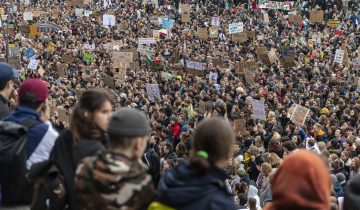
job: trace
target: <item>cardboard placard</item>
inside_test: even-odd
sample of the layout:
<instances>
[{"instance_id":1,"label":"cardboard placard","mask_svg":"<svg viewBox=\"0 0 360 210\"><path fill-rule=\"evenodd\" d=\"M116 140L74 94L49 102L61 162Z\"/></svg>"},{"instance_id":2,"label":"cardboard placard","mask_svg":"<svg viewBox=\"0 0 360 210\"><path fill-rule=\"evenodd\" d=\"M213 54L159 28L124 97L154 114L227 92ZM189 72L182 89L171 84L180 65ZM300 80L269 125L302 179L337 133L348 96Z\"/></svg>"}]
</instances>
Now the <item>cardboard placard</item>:
<instances>
[{"instance_id":1,"label":"cardboard placard","mask_svg":"<svg viewBox=\"0 0 360 210\"><path fill-rule=\"evenodd\" d=\"M40 34L37 30L37 25L35 24L31 24L29 27L29 34L32 36L37 36L41 34L41 32Z\"/></svg>"},{"instance_id":2,"label":"cardboard placard","mask_svg":"<svg viewBox=\"0 0 360 210\"><path fill-rule=\"evenodd\" d=\"M130 64L130 67L129 67L131 71L136 71L140 70L140 67L139 62L130 62L129 66Z\"/></svg>"},{"instance_id":3,"label":"cardboard placard","mask_svg":"<svg viewBox=\"0 0 360 210\"><path fill-rule=\"evenodd\" d=\"M209 37L212 38L217 38L218 36L218 30L217 26L211 26L209 29Z\"/></svg>"},{"instance_id":4,"label":"cardboard placard","mask_svg":"<svg viewBox=\"0 0 360 210\"><path fill-rule=\"evenodd\" d=\"M208 32L207 28L198 28L197 31L197 33L200 39L207 39L208 37Z\"/></svg>"},{"instance_id":5,"label":"cardboard placard","mask_svg":"<svg viewBox=\"0 0 360 210\"><path fill-rule=\"evenodd\" d=\"M276 63L275 62L280 60L278 58L277 55L276 51L273 47L269 52L268 54L270 62L272 63Z\"/></svg>"},{"instance_id":6,"label":"cardboard placard","mask_svg":"<svg viewBox=\"0 0 360 210\"><path fill-rule=\"evenodd\" d=\"M131 52L114 52L110 55L112 55L112 61L113 67L118 68L121 66L121 63L129 63L133 61L133 53Z\"/></svg>"},{"instance_id":7,"label":"cardboard placard","mask_svg":"<svg viewBox=\"0 0 360 210\"><path fill-rule=\"evenodd\" d=\"M134 60L138 59L138 55L137 50L136 48L131 48L129 49L124 49L120 52L132 52L133 54L133 58Z\"/></svg>"},{"instance_id":8,"label":"cardboard placard","mask_svg":"<svg viewBox=\"0 0 360 210\"><path fill-rule=\"evenodd\" d=\"M216 66L224 67L224 64L223 59L217 59L213 58L212 60L213 66L217 67Z\"/></svg>"},{"instance_id":9,"label":"cardboard placard","mask_svg":"<svg viewBox=\"0 0 360 210\"><path fill-rule=\"evenodd\" d=\"M182 4L181 7L181 22L185 23L189 23L190 21L190 5L188 4Z\"/></svg>"},{"instance_id":10,"label":"cardboard placard","mask_svg":"<svg viewBox=\"0 0 360 210\"><path fill-rule=\"evenodd\" d=\"M332 28L335 28L340 24L340 20L334 19L330 19L327 21L327 25Z\"/></svg>"},{"instance_id":11,"label":"cardboard placard","mask_svg":"<svg viewBox=\"0 0 360 210\"><path fill-rule=\"evenodd\" d=\"M72 6L77 7L75 6L83 7L84 5L84 0L66 0L66 5L68 6Z\"/></svg>"},{"instance_id":12,"label":"cardboard placard","mask_svg":"<svg viewBox=\"0 0 360 210\"><path fill-rule=\"evenodd\" d=\"M21 32L25 34L29 34L30 33L30 29L29 25L20 25L19 28L20 32Z\"/></svg>"},{"instance_id":13,"label":"cardboard placard","mask_svg":"<svg viewBox=\"0 0 360 210\"><path fill-rule=\"evenodd\" d=\"M269 22L270 24L269 17L268 13L263 13L263 17L264 23L268 24Z\"/></svg>"},{"instance_id":14,"label":"cardboard placard","mask_svg":"<svg viewBox=\"0 0 360 210\"><path fill-rule=\"evenodd\" d=\"M255 86L254 76L253 72L246 70L244 72L245 79L248 84L252 87Z\"/></svg>"},{"instance_id":15,"label":"cardboard placard","mask_svg":"<svg viewBox=\"0 0 360 210\"><path fill-rule=\"evenodd\" d=\"M242 32L240 33L232 34L232 40L236 42L246 42L248 39L247 32Z\"/></svg>"},{"instance_id":16,"label":"cardboard placard","mask_svg":"<svg viewBox=\"0 0 360 210\"><path fill-rule=\"evenodd\" d=\"M296 65L295 60L291 58L286 58L282 57L284 58L280 58L281 65L285 68L289 68L297 66Z\"/></svg>"},{"instance_id":17,"label":"cardboard placard","mask_svg":"<svg viewBox=\"0 0 360 210\"><path fill-rule=\"evenodd\" d=\"M303 20L303 18L299 15L294 15L290 14L289 17L289 21L293 23L294 24L302 24Z\"/></svg>"},{"instance_id":18,"label":"cardboard placard","mask_svg":"<svg viewBox=\"0 0 360 210\"><path fill-rule=\"evenodd\" d=\"M259 56L260 55L267 54L268 52L266 47L258 47L256 50L256 54Z\"/></svg>"},{"instance_id":19,"label":"cardboard placard","mask_svg":"<svg viewBox=\"0 0 360 210\"><path fill-rule=\"evenodd\" d=\"M310 11L310 22L313 23L322 23L324 19L324 11L322 10L312 10L314 11Z\"/></svg>"},{"instance_id":20,"label":"cardboard placard","mask_svg":"<svg viewBox=\"0 0 360 210\"><path fill-rule=\"evenodd\" d=\"M8 58L8 62L13 68L17 70L21 70L22 66L21 65L21 60L19 56L14 56L16 57L10 57Z\"/></svg>"},{"instance_id":21,"label":"cardboard placard","mask_svg":"<svg viewBox=\"0 0 360 210\"><path fill-rule=\"evenodd\" d=\"M298 126L302 126L304 123L307 117L310 112L310 109L307 108L300 105L296 105L294 110L290 118L290 119L294 124Z\"/></svg>"},{"instance_id":22,"label":"cardboard placard","mask_svg":"<svg viewBox=\"0 0 360 210\"><path fill-rule=\"evenodd\" d=\"M69 123L70 121L70 115L68 111L64 109L57 108L58 117L59 121L65 123Z\"/></svg>"}]
</instances>

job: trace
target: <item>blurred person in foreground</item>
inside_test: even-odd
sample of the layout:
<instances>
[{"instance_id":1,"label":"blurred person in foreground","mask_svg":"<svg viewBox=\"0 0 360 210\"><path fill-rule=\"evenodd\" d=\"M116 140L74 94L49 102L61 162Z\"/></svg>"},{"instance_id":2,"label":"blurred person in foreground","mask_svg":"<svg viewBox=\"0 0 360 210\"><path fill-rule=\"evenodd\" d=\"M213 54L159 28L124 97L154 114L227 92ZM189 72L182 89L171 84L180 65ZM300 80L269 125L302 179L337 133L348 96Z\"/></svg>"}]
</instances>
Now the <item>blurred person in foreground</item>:
<instances>
[{"instance_id":1,"label":"blurred person in foreground","mask_svg":"<svg viewBox=\"0 0 360 210\"><path fill-rule=\"evenodd\" d=\"M15 72L11 67L11 66L6 63L0 63L0 119L4 118L6 116L10 113L9 103L8 99L10 95L14 89L14 84L12 80L16 78L16 74Z\"/></svg>"},{"instance_id":2,"label":"blurred person in foreground","mask_svg":"<svg viewBox=\"0 0 360 210\"><path fill-rule=\"evenodd\" d=\"M272 182L272 195L273 200L265 206L265 210L311 210L330 210L330 203L331 183L328 168L320 157L313 152L309 151L299 151L289 155L277 171Z\"/></svg>"},{"instance_id":3,"label":"blurred person in foreground","mask_svg":"<svg viewBox=\"0 0 360 210\"><path fill-rule=\"evenodd\" d=\"M229 158L233 155L232 148L234 147L235 137L234 133L231 127L225 120L217 118L211 118L201 122L197 128L194 137L189 159L189 163L183 164L168 172L162 177L158 186L157 197L154 202L150 205L149 210L175 209L180 210L189 210L200 209L215 210L219 209L226 210L234 210L236 209L232 195L226 190L225 183L226 175L224 169L227 166Z\"/></svg>"},{"instance_id":4,"label":"blurred person in foreground","mask_svg":"<svg viewBox=\"0 0 360 210\"><path fill-rule=\"evenodd\" d=\"M153 198L154 192L151 175L146 173L147 169L146 165L141 160L146 147L147 139L151 129L149 122L144 114L134 109L126 108L122 108L114 113L110 121L107 131L109 138L109 150L100 152L97 155L84 159L78 167L76 172L75 185L76 197L79 210L105 210L112 209L145 210Z\"/></svg>"}]
</instances>

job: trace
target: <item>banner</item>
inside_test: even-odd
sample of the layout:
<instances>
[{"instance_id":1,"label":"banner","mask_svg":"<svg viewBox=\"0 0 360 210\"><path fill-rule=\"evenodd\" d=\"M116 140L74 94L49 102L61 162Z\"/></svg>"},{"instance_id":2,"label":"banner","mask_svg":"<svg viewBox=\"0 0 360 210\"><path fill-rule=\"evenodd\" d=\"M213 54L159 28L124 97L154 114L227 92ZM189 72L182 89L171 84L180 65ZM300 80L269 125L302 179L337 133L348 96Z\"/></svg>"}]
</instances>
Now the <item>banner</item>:
<instances>
[{"instance_id":1,"label":"banner","mask_svg":"<svg viewBox=\"0 0 360 210\"><path fill-rule=\"evenodd\" d=\"M141 45L151 44L155 44L157 43L155 39L156 38L139 38L138 40L138 44Z\"/></svg>"},{"instance_id":2,"label":"banner","mask_svg":"<svg viewBox=\"0 0 360 210\"><path fill-rule=\"evenodd\" d=\"M294 1L287 1L283 2L273 1L269 1L263 0L265 1L260 0L258 4L258 7L261 9L267 9L284 10L292 10L294 7Z\"/></svg>"}]
</instances>

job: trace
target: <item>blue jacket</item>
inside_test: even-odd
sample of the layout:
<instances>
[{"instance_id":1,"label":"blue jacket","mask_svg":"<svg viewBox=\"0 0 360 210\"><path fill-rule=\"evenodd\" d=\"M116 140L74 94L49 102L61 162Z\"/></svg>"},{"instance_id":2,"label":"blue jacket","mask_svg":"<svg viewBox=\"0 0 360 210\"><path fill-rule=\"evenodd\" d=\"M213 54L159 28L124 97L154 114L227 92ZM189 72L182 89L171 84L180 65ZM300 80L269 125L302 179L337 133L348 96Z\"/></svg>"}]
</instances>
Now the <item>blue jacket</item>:
<instances>
[{"instance_id":1,"label":"blue jacket","mask_svg":"<svg viewBox=\"0 0 360 210\"><path fill-rule=\"evenodd\" d=\"M226 190L225 183L226 176L224 171L219 169L211 169L206 175L200 176L195 174L195 173L188 164L183 164L168 172L161 178L158 188L157 197L156 201L173 208L177 210L236 210L236 205L235 207L233 196Z\"/></svg>"},{"instance_id":2,"label":"blue jacket","mask_svg":"<svg viewBox=\"0 0 360 210\"><path fill-rule=\"evenodd\" d=\"M30 119L38 120L40 123L32 127L28 130L27 137L27 143L26 147L27 151L27 167L29 170L32 164L44 161L48 159L53 146L57 137L58 137L58 133L52 126L50 122L45 123L40 121L40 116L38 112L32 109L28 108L24 106L17 106L14 112L11 113L6 117L2 120L9 121L19 123L24 122Z\"/></svg>"}]
</instances>

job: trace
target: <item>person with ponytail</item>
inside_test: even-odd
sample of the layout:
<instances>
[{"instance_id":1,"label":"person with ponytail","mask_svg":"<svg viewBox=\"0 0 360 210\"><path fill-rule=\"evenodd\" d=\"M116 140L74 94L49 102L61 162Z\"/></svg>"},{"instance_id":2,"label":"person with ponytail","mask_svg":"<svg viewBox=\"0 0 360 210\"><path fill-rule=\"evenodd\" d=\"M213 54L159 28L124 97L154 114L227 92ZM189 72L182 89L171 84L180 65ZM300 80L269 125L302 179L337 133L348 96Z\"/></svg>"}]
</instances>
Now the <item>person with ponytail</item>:
<instances>
[{"instance_id":1,"label":"person with ponytail","mask_svg":"<svg viewBox=\"0 0 360 210\"><path fill-rule=\"evenodd\" d=\"M232 127L224 119L216 118L210 118L201 122L197 127L192 141L192 145L189 158L188 163L182 164L167 172L161 179L158 186L157 196L154 202L149 206L148 210L192 210L196 209L217 210L235 210L236 208L232 194L228 192L225 183L227 177L224 169L228 163L228 159L232 157L232 148L234 147L235 137Z\"/></svg>"}]
</instances>

